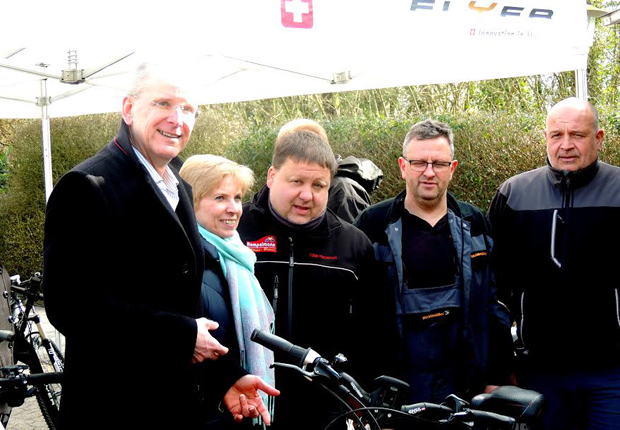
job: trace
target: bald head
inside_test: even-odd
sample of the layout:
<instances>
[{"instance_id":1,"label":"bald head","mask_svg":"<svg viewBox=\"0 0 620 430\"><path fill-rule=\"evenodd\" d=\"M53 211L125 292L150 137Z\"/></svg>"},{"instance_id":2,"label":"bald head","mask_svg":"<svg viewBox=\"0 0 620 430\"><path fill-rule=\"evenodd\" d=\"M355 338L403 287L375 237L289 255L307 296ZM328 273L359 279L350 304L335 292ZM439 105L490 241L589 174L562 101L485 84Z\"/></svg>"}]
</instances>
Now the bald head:
<instances>
[{"instance_id":1,"label":"bald head","mask_svg":"<svg viewBox=\"0 0 620 430\"><path fill-rule=\"evenodd\" d=\"M568 110L583 112L591 117L590 118L593 122L592 126L598 130L598 123L599 119L597 110L592 103L575 97L570 97L559 102L552 107L548 114L547 119L548 121L549 117L556 116L560 112Z\"/></svg>"},{"instance_id":2,"label":"bald head","mask_svg":"<svg viewBox=\"0 0 620 430\"><path fill-rule=\"evenodd\" d=\"M277 137L276 144L285 134L304 130L313 132L320 136L325 142L329 143L327 135L324 129L321 125L314 121L309 119L304 118L300 118L291 121L284 125L280 130Z\"/></svg>"},{"instance_id":3,"label":"bald head","mask_svg":"<svg viewBox=\"0 0 620 430\"><path fill-rule=\"evenodd\" d=\"M578 171L592 164L597 158L598 152L602 147L604 132L598 128L598 114L596 108L589 102L576 98L569 98L561 101L552 107L547 116L545 135L548 157L551 164L555 169L570 171Z\"/></svg>"}]
</instances>

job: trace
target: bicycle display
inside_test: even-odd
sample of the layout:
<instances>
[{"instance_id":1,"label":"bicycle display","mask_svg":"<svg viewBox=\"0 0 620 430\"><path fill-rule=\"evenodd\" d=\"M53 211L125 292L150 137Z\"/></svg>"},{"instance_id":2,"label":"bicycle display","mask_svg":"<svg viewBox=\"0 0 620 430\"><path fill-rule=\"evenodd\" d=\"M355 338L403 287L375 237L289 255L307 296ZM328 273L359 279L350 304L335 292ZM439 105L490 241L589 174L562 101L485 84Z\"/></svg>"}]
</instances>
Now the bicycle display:
<instances>
[{"instance_id":1,"label":"bicycle display","mask_svg":"<svg viewBox=\"0 0 620 430\"><path fill-rule=\"evenodd\" d=\"M0 424L6 428L13 407L21 406L27 397L35 396L43 417L49 429L55 429L58 415L62 390L62 373L64 369L64 357L59 347L46 335L41 325L40 317L36 314L35 303L42 299L41 289L42 277L40 273L35 273L29 280L21 281L19 275L10 277L10 285L6 281L6 277L2 277L1 291L2 295L2 312L9 325L10 330L3 330L7 325L0 325L0 352L8 346L9 353L3 361L0 370ZM23 365L14 365L14 363L23 363Z\"/></svg>"},{"instance_id":2,"label":"bicycle display","mask_svg":"<svg viewBox=\"0 0 620 430\"><path fill-rule=\"evenodd\" d=\"M448 396L442 404L418 403L411 405L403 405L409 386L406 382L387 376L381 376L375 380L376 389L371 392L365 391L354 378L340 370L340 364L346 362L346 358L339 354L332 360L328 361L310 348L303 348L292 344L284 339L261 330L254 330L251 339L269 349L282 352L294 363L274 363L274 366L291 370L319 385L336 397L340 399L345 412L325 425L325 429L333 428L337 421L347 419L349 428L379 430L385 428L407 430L430 429L516 429L517 425L530 423L539 418L545 401L540 393L511 386L500 387L490 393L477 396L468 402L453 395Z\"/></svg>"}]
</instances>

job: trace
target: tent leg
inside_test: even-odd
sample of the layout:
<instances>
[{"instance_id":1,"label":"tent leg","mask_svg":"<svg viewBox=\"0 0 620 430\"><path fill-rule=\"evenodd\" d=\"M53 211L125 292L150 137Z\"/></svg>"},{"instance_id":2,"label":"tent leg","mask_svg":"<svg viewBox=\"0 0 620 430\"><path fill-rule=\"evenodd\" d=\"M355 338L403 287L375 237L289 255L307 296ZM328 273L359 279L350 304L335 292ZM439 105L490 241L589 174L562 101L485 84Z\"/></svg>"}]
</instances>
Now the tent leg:
<instances>
[{"instance_id":1,"label":"tent leg","mask_svg":"<svg viewBox=\"0 0 620 430\"><path fill-rule=\"evenodd\" d=\"M577 69L575 71L576 93L576 97L583 100L588 101L588 94L587 77L587 73L586 69Z\"/></svg>"},{"instance_id":2,"label":"tent leg","mask_svg":"<svg viewBox=\"0 0 620 430\"><path fill-rule=\"evenodd\" d=\"M46 203L53 189L51 153L51 144L50 121L48 110L48 108L50 101L47 95L47 79L41 79L41 96L37 103L41 108L41 121L42 143L44 177Z\"/></svg>"},{"instance_id":3,"label":"tent leg","mask_svg":"<svg viewBox=\"0 0 620 430\"><path fill-rule=\"evenodd\" d=\"M49 200L53 187L51 152L51 143L50 120L48 111L48 107L51 101L47 95L47 79L41 79L41 95L36 104L41 107L41 122L42 144L43 158L44 178L46 202ZM63 350L64 336L55 329L56 344Z\"/></svg>"}]
</instances>

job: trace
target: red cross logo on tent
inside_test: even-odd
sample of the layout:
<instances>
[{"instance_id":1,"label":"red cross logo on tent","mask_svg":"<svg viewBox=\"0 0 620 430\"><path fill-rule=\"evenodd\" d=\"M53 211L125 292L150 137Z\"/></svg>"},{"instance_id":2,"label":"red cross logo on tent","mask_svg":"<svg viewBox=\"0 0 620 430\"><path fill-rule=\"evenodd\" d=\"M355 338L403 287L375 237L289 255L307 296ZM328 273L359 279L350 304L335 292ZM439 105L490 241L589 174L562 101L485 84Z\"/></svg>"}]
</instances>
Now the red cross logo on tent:
<instances>
[{"instance_id":1,"label":"red cross logo on tent","mask_svg":"<svg viewBox=\"0 0 620 430\"><path fill-rule=\"evenodd\" d=\"M299 28L313 28L313 0L281 0L281 22L284 27Z\"/></svg>"}]
</instances>

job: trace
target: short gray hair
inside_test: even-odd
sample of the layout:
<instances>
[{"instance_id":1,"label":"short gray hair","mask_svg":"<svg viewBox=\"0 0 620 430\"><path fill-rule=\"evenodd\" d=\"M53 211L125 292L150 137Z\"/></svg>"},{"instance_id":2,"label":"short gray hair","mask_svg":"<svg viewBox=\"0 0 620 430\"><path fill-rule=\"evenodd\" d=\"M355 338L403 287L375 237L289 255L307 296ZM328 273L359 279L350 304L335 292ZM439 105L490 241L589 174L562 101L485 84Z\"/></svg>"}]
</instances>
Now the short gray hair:
<instances>
[{"instance_id":1,"label":"short gray hair","mask_svg":"<svg viewBox=\"0 0 620 430\"><path fill-rule=\"evenodd\" d=\"M406 156L407 149L411 140L415 139L418 140L426 140L438 137L443 137L447 139L450 148L451 158L454 158L454 135L452 129L446 124L436 120L431 119L427 119L413 125L405 137L403 145L403 156Z\"/></svg>"},{"instance_id":2,"label":"short gray hair","mask_svg":"<svg viewBox=\"0 0 620 430\"><path fill-rule=\"evenodd\" d=\"M135 71L132 80L131 84L129 88L128 95L136 96L140 94L144 89L149 78L153 73L155 66L151 63L141 63Z\"/></svg>"},{"instance_id":3,"label":"short gray hair","mask_svg":"<svg viewBox=\"0 0 620 430\"><path fill-rule=\"evenodd\" d=\"M141 63L134 71L127 95L132 96L139 96L150 84L151 78L158 78L180 88L183 88L188 94L193 95L198 90L200 78L196 69L184 64L182 60L181 63L169 64L150 62Z\"/></svg>"}]
</instances>

